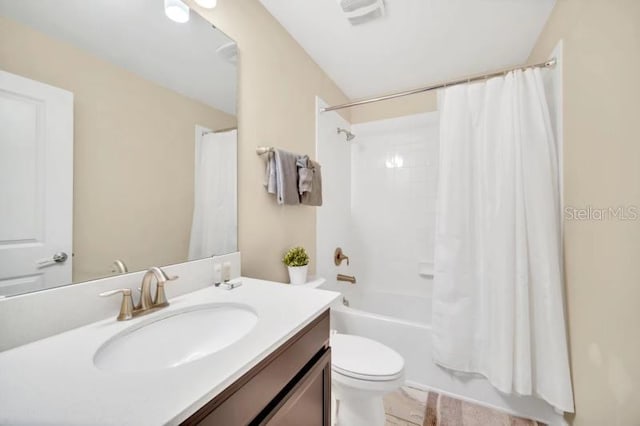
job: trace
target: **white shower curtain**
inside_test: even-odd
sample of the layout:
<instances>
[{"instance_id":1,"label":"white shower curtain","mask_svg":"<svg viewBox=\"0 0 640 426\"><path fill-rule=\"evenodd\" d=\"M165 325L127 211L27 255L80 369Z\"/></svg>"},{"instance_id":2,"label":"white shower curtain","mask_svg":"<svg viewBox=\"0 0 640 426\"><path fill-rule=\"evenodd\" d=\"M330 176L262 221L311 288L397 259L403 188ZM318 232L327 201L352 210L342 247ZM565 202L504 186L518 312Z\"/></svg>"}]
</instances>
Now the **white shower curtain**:
<instances>
[{"instance_id":1,"label":"white shower curtain","mask_svg":"<svg viewBox=\"0 0 640 426\"><path fill-rule=\"evenodd\" d=\"M237 251L237 130L205 134L196 146L194 208L188 258L192 260Z\"/></svg>"},{"instance_id":2,"label":"white shower curtain","mask_svg":"<svg viewBox=\"0 0 640 426\"><path fill-rule=\"evenodd\" d=\"M562 411L573 412L573 406L563 305L558 150L552 131L540 70L515 71L479 84L454 86L439 92L441 117L440 132L440 167L435 245L435 269L433 303L433 328L434 360L444 368L483 374L500 392L538 396Z\"/></svg>"}]
</instances>

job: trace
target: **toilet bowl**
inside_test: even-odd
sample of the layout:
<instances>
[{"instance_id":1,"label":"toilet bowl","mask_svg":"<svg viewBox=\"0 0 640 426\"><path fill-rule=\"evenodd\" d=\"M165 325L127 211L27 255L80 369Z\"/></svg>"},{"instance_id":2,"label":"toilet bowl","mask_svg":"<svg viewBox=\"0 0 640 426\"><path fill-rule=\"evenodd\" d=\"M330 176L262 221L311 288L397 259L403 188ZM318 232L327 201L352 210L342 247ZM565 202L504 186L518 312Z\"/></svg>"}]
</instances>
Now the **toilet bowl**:
<instances>
[{"instance_id":1,"label":"toilet bowl","mask_svg":"<svg viewBox=\"0 0 640 426\"><path fill-rule=\"evenodd\" d=\"M390 348L374 340L359 336L335 333L331 336L332 358L332 393L337 402L336 426L385 426L385 415L382 396L397 389L404 384L404 359L396 352Z\"/></svg>"}]
</instances>

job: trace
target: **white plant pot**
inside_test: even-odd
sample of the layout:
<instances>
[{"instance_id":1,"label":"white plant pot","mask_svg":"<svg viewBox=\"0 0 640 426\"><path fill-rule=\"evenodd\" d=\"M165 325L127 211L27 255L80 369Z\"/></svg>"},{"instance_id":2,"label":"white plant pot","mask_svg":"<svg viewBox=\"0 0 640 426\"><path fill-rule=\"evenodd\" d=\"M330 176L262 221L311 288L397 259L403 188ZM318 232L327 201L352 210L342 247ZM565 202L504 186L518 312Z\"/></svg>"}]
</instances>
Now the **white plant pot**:
<instances>
[{"instance_id":1,"label":"white plant pot","mask_svg":"<svg viewBox=\"0 0 640 426\"><path fill-rule=\"evenodd\" d=\"M303 266L295 267L288 266L289 275L290 279L290 284L295 285L300 285L306 283L308 270L308 265Z\"/></svg>"}]
</instances>

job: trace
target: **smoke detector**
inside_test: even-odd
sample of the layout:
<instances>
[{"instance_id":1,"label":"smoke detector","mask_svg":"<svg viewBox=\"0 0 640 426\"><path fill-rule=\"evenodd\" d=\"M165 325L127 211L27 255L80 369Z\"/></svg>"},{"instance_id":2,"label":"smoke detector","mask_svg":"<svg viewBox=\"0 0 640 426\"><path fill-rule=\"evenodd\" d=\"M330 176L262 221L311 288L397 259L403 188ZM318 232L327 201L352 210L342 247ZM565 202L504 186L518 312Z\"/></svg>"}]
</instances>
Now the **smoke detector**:
<instances>
[{"instance_id":1,"label":"smoke detector","mask_svg":"<svg viewBox=\"0 0 640 426\"><path fill-rule=\"evenodd\" d=\"M367 23L383 17L385 14L385 9L383 0L337 0L344 14L352 25L359 25Z\"/></svg>"}]
</instances>

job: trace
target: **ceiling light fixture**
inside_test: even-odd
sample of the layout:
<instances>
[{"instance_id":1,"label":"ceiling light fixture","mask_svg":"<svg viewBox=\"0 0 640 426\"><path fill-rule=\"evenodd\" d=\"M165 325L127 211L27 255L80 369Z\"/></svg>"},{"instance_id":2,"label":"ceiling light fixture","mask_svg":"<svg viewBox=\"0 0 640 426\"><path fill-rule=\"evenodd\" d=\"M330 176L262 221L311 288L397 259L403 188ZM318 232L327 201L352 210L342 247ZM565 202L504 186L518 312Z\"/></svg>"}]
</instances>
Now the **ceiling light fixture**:
<instances>
[{"instance_id":1,"label":"ceiling light fixture","mask_svg":"<svg viewBox=\"0 0 640 426\"><path fill-rule=\"evenodd\" d=\"M235 42L229 42L217 48L216 52L219 56L221 58L234 66L237 62L237 46Z\"/></svg>"},{"instance_id":2,"label":"ceiling light fixture","mask_svg":"<svg viewBox=\"0 0 640 426\"><path fill-rule=\"evenodd\" d=\"M337 0L344 14L352 25L361 25L382 18L385 14L384 0Z\"/></svg>"},{"instance_id":3,"label":"ceiling light fixture","mask_svg":"<svg viewBox=\"0 0 640 426\"><path fill-rule=\"evenodd\" d=\"M181 23L185 23L189 21L190 8L181 0L164 0L165 12L166 16L170 19L176 22Z\"/></svg>"},{"instance_id":4,"label":"ceiling light fixture","mask_svg":"<svg viewBox=\"0 0 640 426\"><path fill-rule=\"evenodd\" d=\"M392 157L388 158L385 162L385 166L388 168L402 168L404 163L403 158L402 156L396 154Z\"/></svg>"},{"instance_id":5,"label":"ceiling light fixture","mask_svg":"<svg viewBox=\"0 0 640 426\"><path fill-rule=\"evenodd\" d=\"M195 0L196 3L201 7L210 9L215 8L217 4L217 0Z\"/></svg>"}]
</instances>

